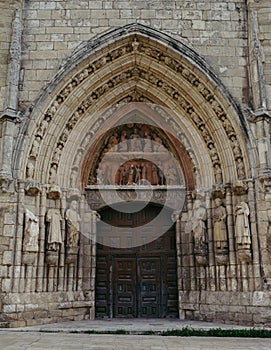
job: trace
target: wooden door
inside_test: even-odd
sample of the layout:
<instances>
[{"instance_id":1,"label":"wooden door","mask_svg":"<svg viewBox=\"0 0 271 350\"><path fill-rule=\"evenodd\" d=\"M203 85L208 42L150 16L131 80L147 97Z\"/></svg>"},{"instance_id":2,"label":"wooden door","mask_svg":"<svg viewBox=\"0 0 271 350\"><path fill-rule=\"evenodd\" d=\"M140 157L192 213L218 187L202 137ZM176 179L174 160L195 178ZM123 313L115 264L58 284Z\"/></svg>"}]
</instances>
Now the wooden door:
<instances>
[{"instance_id":1,"label":"wooden door","mask_svg":"<svg viewBox=\"0 0 271 350\"><path fill-rule=\"evenodd\" d=\"M138 292L138 317L148 318L151 317L156 318L161 316L161 291L162 287L161 274L161 265L159 257L146 257L142 258L137 258L137 264Z\"/></svg>"},{"instance_id":2,"label":"wooden door","mask_svg":"<svg viewBox=\"0 0 271 350\"><path fill-rule=\"evenodd\" d=\"M114 313L114 317L136 317L136 299L137 295L136 290L136 285L137 281L136 276L136 258L115 258L113 264L113 297Z\"/></svg>"},{"instance_id":3,"label":"wooden door","mask_svg":"<svg viewBox=\"0 0 271 350\"><path fill-rule=\"evenodd\" d=\"M111 239L117 240L117 224L119 219L123 228L128 221L129 226L138 227L138 236L144 245L128 248L113 248L107 245L97 244L96 290L96 317L142 317L146 318L169 317L178 317L177 279L175 227L173 226L162 236L147 244L144 244L144 232L140 231L140 217L142 222L145 219L149 220L158 213L155 207L145 207L144 214L138 213L134 216L127 213L127 222L122 212L121 217L109 209L102 214L102 219L106 220L113 223L108 236ZM108 225L101 224L99 230L108 231ZM152 231L155 232L155 226Z\"/></svg>"}]
</instances>

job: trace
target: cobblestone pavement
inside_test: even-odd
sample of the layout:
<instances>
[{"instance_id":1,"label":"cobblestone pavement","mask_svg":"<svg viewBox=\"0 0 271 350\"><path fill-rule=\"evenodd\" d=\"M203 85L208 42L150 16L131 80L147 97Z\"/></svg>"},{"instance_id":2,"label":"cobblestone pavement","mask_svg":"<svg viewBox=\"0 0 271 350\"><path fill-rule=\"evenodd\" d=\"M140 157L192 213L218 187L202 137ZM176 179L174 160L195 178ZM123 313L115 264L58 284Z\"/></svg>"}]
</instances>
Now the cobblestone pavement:
<instances>
[{"instance_id":1,"label":"cobblestone pavement","mask_svg":"<svg viewBox=\"0 0 271 350\"><path fill-rule=\"evenodd\" d=\"M58 350L81 349L110 350L188 350L237 350L241 349L245 350L271 350L270 339L210 338L192 337L188 338L172 337L132 335L93 335L81 334L59 333L23 332L5 330L0 332L0 346L1 350L41 350L45 349Z\"/></svg>"}]
</instances>

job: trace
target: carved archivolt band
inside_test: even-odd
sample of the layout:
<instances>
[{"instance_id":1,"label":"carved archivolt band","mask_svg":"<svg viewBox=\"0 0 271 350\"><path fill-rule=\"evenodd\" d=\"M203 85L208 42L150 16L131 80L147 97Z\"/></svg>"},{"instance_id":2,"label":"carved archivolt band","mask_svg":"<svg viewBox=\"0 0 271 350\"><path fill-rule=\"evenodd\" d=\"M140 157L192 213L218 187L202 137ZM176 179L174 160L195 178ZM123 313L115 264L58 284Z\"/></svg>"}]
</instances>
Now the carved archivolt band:
<instances>
[{"instance_id":1,"label":"carved archivolt band","mask_svg":"<svg viewBox=\"0 0 271 350\"><path fill-rule=\"evenodd\" d=\"M246 174L244 165L242 152L237 138L236 133L223 108L214 95L194 72L191 72L185 65L156 48L151 47L151 43L147 46L140 42L134 35L129 43L111 51L90 63L86 66L68 82L64 89L61 91L45 113L44 117L37 129L35 135L29 154L29 162L34 164L38 156L40 148L49 126L60 107L72 92L86 80L102 68L119 58L126 55L137 54L142 54L148 56L166 66L187 81L193 88L197 90L209 105L220 121L230 142L236 163L236 170L239 179L244 179ZM53 183L57 182L56 178L58 163L66 142L70 133L74 128L79 120L93 103L110 90L130 79L136 78L142 79L155 86L156 89L160 89L178 104L189 117L197 128L201 135L209 150L210 157L213 164L216 183L219 184L223 182L221 163L213 138L208 130L204 121L196 112L194 108L178 91L178 89L157 77L154 73L135 66L134 68L124 71L110 79L92 92L89 97L82 101L80 105L67 122L63 131L57 143L51 162L49 173L49 182Z\"/></svg>"}]
</instances>

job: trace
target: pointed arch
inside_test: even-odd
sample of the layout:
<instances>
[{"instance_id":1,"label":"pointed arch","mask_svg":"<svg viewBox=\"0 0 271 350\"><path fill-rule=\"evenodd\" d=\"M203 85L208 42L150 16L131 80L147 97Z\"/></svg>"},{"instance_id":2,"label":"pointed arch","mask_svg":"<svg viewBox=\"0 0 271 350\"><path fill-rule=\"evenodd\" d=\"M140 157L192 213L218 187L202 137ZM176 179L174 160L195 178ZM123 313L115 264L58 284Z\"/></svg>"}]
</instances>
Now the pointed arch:
<instances>
[{"instance_id":1,"label":"pointed arch","mask_svg":"<svg viewBox=\"0 0 271 350\"><path fill-rule=\"evenodd\" d=\"M107 33L93 41L89 41L69 58L49 85L36 101L23 126L21 136L18 140L15 158L15 173L18 178L25 178L27 165L30 161L35 168L34 180L44 184L50 182L50 169L55 169L58 183L63 188L69 188L71 176L77 176L77 186L85 186L86 163L91 168L91 163L86 161L90 154L97 131L114 124L114 109L124 103L141 102L160 107L160 120L170 127L185 149L198 186L207 189L211 188L214 184L229 183L252 176L251 167L253 160L246 121L239 108L229 93L205 61L188 46L162 33L139 24L132 24Z\"/></svg>"}]
</instances>

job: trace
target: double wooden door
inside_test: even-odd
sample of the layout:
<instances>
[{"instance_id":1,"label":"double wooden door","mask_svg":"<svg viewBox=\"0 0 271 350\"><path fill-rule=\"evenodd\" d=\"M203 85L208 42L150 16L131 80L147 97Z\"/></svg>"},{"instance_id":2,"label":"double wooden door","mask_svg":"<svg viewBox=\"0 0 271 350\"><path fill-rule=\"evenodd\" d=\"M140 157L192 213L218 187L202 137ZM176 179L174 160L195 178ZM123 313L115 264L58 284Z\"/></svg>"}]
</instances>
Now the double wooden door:
<instances>
[{"instance_id":1,"label":"double wooden door","mask_svg":"<svg viewBox=\"0 0 271 350\"><path fill-rule=\"evenodd\" d=\"M123 249L113 248L101 244L97 244L96 285L96 317L140 317L145 318L178 317L177 279L176 258L175 228L171 227L167 232L150 243L135 247ZM144 209L149 211L150 216L157 214L157 209L150 207ZM112 226L111 236L115 229L117 233L117 226ZM126 221L122 218L122 225ZM139 217L132 219L138 221ZM104 229L102 224L99 229ZM106 212L102 215L106 217ZM112 212L110 216L112 219Z\"/></svg>"}]
</instances>

